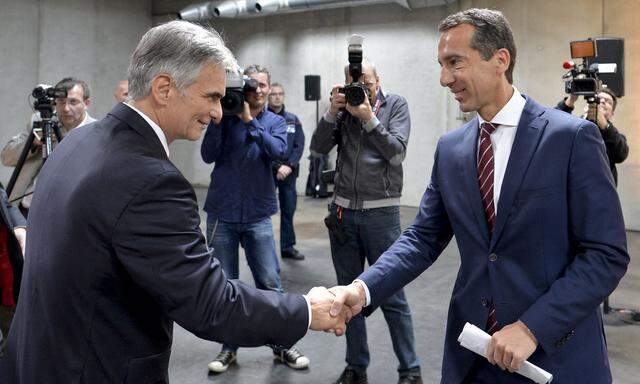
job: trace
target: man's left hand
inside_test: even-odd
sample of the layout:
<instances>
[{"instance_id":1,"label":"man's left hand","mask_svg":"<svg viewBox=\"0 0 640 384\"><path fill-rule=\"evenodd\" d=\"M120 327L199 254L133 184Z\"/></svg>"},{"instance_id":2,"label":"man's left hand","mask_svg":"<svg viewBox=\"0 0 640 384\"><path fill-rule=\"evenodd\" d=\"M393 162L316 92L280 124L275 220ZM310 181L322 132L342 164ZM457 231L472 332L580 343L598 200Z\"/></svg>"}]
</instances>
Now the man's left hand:
<instances>
[{"instance_id":1,"label":"man's left hand","mask_svg":"<svg viewBox=\"0 0 640 384\"><path fill-rule=\"evenodd\" d=\"M597 107L597 124L600 130L605 130L608 124L608 122L607 118L605 114L605 110L603 106L599 104Z\"/></svg>"},{"instance_id":2,"label":"man's left hand","mask_svg":"<svg viewBox=\"0 0 640 384\"><path fill-rule=\"evenodd\" d=\"M250 107L247 101L244 102L243 110L239 113L237 115L243 122L247 124L251 122L252 119L253 121L253 115L252 117Z\"/></svg>"},{"instance_id":3,"label":"man's left hand","mask_svg":"<svg viewBox=\"0 0 640 384\"><path fill-rule=\"evenodd\" d=\"M537 340L533 334L523 322L519 320L516 322L504 327L499 331L493 334L492 338L487 348L487 360L492 364L498 364L503 370L507 369L511 372L515 372L520 369L523 364L533 353L536 349L538 344Z\"/></svg>"},{"instance_id":4,"label":"man's left hand","mask_svg":"<svg viewBox=\"0 0 640 384\"><path fill-rule=\"evenodd\" d=\"M353 106L347 103L346 104L346 110L353 116L361 120L364 125L371 120L375 116L372 110L372 108L368 97L365 97L365 101L361 104L357 106Z\"/></svg>"},{"instance_id":5,"label":"man's left hand","mask_svg":"<svg viewBox=\"0 0 640 384\"><path fill-rule=\"evenodd\" d=\"M292 169L292 168L286 165L281 165L278 169L277 173L276 178L281 181L283 180L291 174L293 170Z\"/></svg>"}]
</instances>

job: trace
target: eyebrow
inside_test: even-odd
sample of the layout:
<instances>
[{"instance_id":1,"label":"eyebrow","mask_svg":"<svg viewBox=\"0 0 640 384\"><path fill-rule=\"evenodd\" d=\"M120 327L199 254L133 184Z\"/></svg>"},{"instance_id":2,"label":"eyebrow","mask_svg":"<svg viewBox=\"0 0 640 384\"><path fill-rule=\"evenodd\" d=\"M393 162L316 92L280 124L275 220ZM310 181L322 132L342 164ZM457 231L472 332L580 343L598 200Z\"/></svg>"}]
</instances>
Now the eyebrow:
<instances>
[{"instance_id":1,"label":"eyebrow","mask_svg":"<svg viewBox=\"0 0 640 384\"><path fill-rule=\"evenodd\" d=\"M222 98L225 96L219 92L207 92L209 93L205 93L205 96L209 98Z\"/></svg>"}]
</instances>

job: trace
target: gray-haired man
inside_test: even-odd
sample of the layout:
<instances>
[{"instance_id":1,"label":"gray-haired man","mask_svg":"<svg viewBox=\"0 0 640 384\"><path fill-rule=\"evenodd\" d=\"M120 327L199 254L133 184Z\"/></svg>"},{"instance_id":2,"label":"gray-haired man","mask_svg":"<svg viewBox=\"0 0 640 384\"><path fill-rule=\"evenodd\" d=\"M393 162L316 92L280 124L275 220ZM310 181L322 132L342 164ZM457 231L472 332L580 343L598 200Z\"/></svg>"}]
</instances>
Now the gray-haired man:
<instances>
[{"instance_id":1,"label":"gray-haired man","mask_svg":"<svg viewBox=\"0 0 640 384\"><path fill-rule=\"evenodd\" d=\"M211 256L201 230L194 189L169 159L168 144L177 139L198 140L209 122L222 119L220 100L225 92L225 69L238 66L217 33L183 21L175 21L148 30L133 53L129 68L130 102L116 105L103 120L76 130L62 141L43 167L30 213L30 229L34 235L29 240L21 294L9 341L7 357L0 361L0 375L4 384L49 382L62 383L167 383L173 321L200 337L245 346L272 344L291 346L310 328L343 332L345 317L332 322L327 313L333 297L326 289L314 288L306 296L263 291L227 279L218 261Z\"/></svg>"}]
</instances>

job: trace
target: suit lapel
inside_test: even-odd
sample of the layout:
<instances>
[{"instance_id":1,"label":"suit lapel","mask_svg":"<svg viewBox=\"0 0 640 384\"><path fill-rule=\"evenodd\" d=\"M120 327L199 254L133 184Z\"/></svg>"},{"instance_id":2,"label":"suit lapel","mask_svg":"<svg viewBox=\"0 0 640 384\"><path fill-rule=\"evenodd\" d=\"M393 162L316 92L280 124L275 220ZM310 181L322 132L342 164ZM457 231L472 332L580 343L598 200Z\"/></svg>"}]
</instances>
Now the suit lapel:
<instances>
[{"instance_id":1,"label":"suit lapel","mask_svg":"<svg viewBox=\"0 0 640 384\"><path fill-rule=\"evenodd\" d=\"M481 234L487 245L489 244L489 232L482 202L482 198L478 182L477 159L478 136L479 134L477 117L468 123L465 129L464 137L460 148L461 154L464 185L470 202L472 211L478 226L481 230Z\"/></svg>"},{"instance_id":2,"label":"suit lapel","mask_svg":"<svg viewBox=\"0 0 640 384\"><path fill-rule=\"evenodd\" d=\"M126 123L137 132L146 139L154 153L155 154L162 158L168 159L168 158L160 139L151 126L146 122L144 118L135 111L123 103L119 103L108 113L111 115Z\"/></svg>"},{"instance_id":3,"label":"suit lapel","mask_svg":"<svg viewBox=\"0 0 640 384\"><path fill-rule=\"evenodd\" d=\"M491 249L494 248L505 226L510 210L539 142L548 121L541 116L544 111L544 109L529 97L526 97L527 101L519 122L503 180L499 200L496 220L496 224L491 241Z\"/></svg>"}]
</instances>

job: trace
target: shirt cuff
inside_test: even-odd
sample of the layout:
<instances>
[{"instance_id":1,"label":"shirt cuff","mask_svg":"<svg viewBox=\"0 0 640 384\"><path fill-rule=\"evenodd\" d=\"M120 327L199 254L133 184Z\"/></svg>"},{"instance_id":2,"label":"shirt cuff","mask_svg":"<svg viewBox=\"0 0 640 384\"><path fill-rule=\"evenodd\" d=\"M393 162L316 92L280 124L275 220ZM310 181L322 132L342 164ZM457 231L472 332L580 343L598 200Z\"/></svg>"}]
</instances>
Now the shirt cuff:
<instances>
[{"instance_id":1,"label":"shirt cuff","mask_svg":"<svg viewBox=\"0 0 640 384\"><path fill-rule=\"evenodd\" d=\"M336 123L337 119L329 113L329 110L327 110L324 115L323 118L324 118L326 122L331 123L331 124Z\"/></svg>"},{"instance_id":2,"label":"shirt cuff","mask_svg":"<svg viewBox=\"0 0 640 384\"><path fill-rule=\"evenodd\" d=\"M355 282L359 282L362 285L365 292L365 296L366 298L364 307L369 306L371 302L371 298L370 293L368 287L365 282L359 279L357 279L353 281Z\"/></svg>"},{"instance_id":3,"label":"shirt cuff","mask_svg":"<svg viewBox=\"0 0 640 384\"><path fill-rule=\"evenodd\" d=\"M312 320L312 313L311 304L309 298L306 296L308 295L303 295L303 297L305 300L307 304L308 310L308 329L310 328Z\"/></svg>"},{"instance_id":4,"label":"shirt cuff","mask_svg":"<svg viewBox=\"0 0 640 384\"><path fill-rule=\"evenodd\" d=\"M369 120L366 124L363 125L363 127L367 133L370 133L380 122L376 116L373 117L373 118Z\"/></svg>"}]
</instances>

